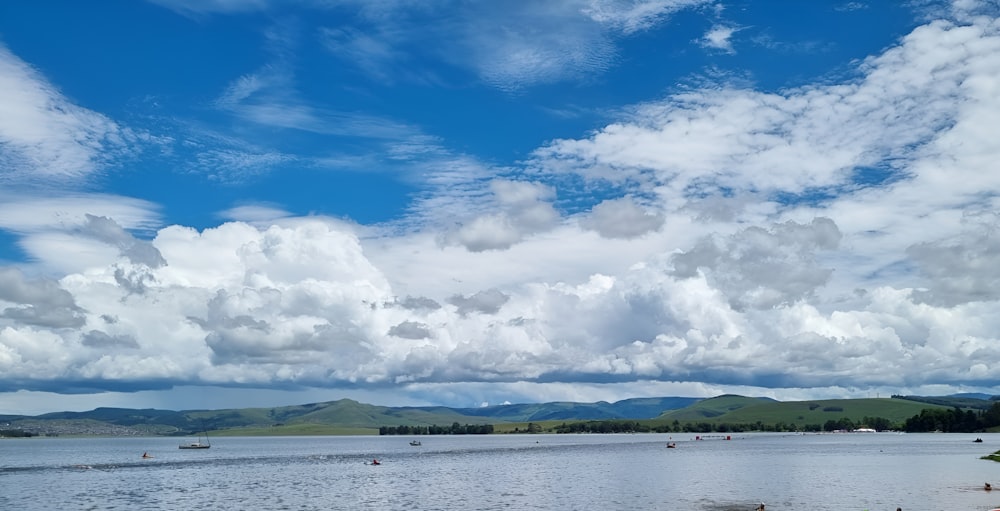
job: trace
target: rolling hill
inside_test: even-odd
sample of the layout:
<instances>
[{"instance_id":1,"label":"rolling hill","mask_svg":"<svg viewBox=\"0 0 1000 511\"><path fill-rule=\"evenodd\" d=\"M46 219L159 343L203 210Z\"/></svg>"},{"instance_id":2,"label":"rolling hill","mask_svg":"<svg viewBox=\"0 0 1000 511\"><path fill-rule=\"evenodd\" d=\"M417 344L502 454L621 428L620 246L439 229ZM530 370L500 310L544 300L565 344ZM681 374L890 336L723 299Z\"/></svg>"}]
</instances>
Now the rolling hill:
<instances>
[{"instance_id":1,"label":"rolling hill","mask_svg":"<svg viewBox=\"0 0 1000 511\"><path fill-rule=\"evenodd\" d=\"M725 395L704 400L682 409L665 412L657 418L657 422L699 422L711 424L728 423L732 424L781 423L798 426L813 424L823 424L827 421L845 418L860 422L864 417L880 417L898 424L928 408L951 408L945 398L938 404L898 398L877 398L799 401L779 401L738 396Z\"/></svg>"},{"instance_id":2,"label":"rolling hill","mask_svg":"<svg viewBox=\"0 0 1000 511\"><path fill-rule=\"evenodd\" d=\"M966 395L937 397L897 396L892 398L823 400L781 402L766 398L724 395L708 399L676 397L628 399L613 403L603 402L589 403L559 402L505 405L477 408L422 407L391 407L366 404L348 399L326 402L268 408L175 411L151 409L98 408L87 412L60 412L34 416L0 415L0 430L30 431L39 434L108 435L193 435L206 430L218 435L375 434L381 426L446 426L458 423L462 425L546 423L573 421L641 420L656 424L688 423L693 424L781 424L803 426L847 418L858 422L865 417L880 417L898 424L928 408L954 408L983 410L995 403L994 398L980 399Z\"/></svg>"},{"instance_id":3,"label":"rolling hill","mask_svg":"<svg viewBox=\"0 0 1000 511\"><path fill-rule=\"evenodd\" d=\"M590 403L558 402L502 405L478 408L463 408L455 410L464 415L491 418L517 422L563 420L647 419L656 417L665 411L687 407L702 400L702 398L668 397L659 398L639 398L622 400L614 403L602 402Z\"/></svg>"}]
</instances>

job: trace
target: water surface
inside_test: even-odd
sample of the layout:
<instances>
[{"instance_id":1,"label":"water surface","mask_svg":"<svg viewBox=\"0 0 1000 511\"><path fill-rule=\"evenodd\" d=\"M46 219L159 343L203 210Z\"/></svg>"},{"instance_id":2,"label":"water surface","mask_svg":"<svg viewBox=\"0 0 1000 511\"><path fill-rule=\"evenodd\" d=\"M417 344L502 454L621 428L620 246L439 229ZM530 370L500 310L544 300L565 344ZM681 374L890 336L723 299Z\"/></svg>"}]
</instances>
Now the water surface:
<instances>
[{"instance_id":1,"label":"water surface","mask_svg":"<svg viewBox=\"0 0 1000 511\"><path fill-rule=\"evenodd\" d=\"M0 439L0 509L7 510L442 510L635 510L748 511L763 501L771 510L979 510L1000 507L1000 490L984 492L983 482L1000 485L1000 464L978 459L1000 448L998 435L980 435L984 443L972 443L975 436L958 434L737 434L730 440L715 438L699 440L688 434L421 436L422 447L409 446L410 437L216 437L209 450L179 450L180 438ZM375 457L383 463L377 467L367 464ZM678 443L675 449L665 448L669 440ZM141 459L143 451L155 458Z\"/></svg>"}]
</instances>

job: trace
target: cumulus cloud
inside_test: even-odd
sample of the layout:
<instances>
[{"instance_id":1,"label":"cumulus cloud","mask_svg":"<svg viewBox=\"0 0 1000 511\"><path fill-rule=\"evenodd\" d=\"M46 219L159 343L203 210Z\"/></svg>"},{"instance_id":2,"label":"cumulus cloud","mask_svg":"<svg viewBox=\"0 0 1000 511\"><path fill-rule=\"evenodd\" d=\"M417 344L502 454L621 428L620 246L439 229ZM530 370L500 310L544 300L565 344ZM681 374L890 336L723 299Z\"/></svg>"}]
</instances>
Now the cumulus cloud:
<instances>
[{"instance_id":1,"label":"cumulus cloud","mask_svg":"<svg viewBox=\"0 0 1000 511\"><path fill-rule=\"evenodd\" d=\"M127 348L138 349L139 345L132 336L122 335L111 336L104 332L97 330L91 330L81 336L81 344L88 347L100 349L116 349Z\"/></svg>"},{"instance_id":2,"label":"cumulus cloud","mask_svg":"<svg viewBox=\"0 0 1000 511\"><path fill-rule=\"evenodd\" d=\"M637 237L660 228L664 222L664 215L654 212L649 212L641 207L630 197L606 200L593 207L591 215L581 220L581 225L585 228L596 231L602 236L610 238L630 238Z\"/></svg>"},{"instance_id":3,"label":"cumulus cloud","mask_svg":"<svg viewBox=\"0 0 1000 511\"><path fill-rule=\"evenodd\" d=\"M73 296L54 281L46 279L29 280L18 270L11 268L0 268L0 305L8 305L0 311L0 318L10 323L52 328L73 328L83 326L84 322L83 310L75 303ZM0 325L5 323L0 320Z\"/></svg>"},{"instance_id":4,"label":"cumulus cloud","mask_svg":"<svg viewBox=\"0 0 1000 511\"><path fill-rule=\"evenodd\" d=\"M430 298L424 297L414 297L408 296L398 302L400 306L410 310L428 310L428 311L440 309L441 305L436 301Z\"/></svg>"},{"instance_id":5,"label":"cumulus cloud","mask_svg":"<svg viewBox=\"0 0 1000 511\"><path fill-rule=\"evenodd\" d=\"M405 321L390 328L389 335L409 339L426 339L431 337L432 333L429 327L422 323L411 321Z\"/></svg>"},{"instance_id":6,"label":"cumulus cloud","mask_svg":"<svg viewBox=\"0 0 1000 511\"><path fill-rule=\"evenodd\" d=\"M842 236L834 222L826 218L816 218L808 225L800 225L791 222L775 226L770 231L757 227L750 227L725 239L707 238L700 241L690 250L673 256L674 275L684 278L693 277L699 272L705 272L712 284L729 298L730 306L738 310L748 308L769 308L807 298L818 287L827 282L833 270L817 265L817 250L835 250Z\"/></svg>"},{"instance_id":7,"label":"cumulus cloud","mask_svg":"<svg viewBox=\"0 0 1000 511\"><path fill-rule=\"evenodd\" d=\"M102 194L40 197L26 194L16 196L0 193L0 227L19 234L21 247L45 270L65 273L74 272L122 258L136 264L154 266L163 264L162 258L155 248L136 235L152 233L159 222L158 208L149 202L131 198Z\"/></svg>"},{"instance_id":8,"label":"cumulus cloud","mask_svg":"<svg viewBox=\"0 0 1000 511\"><path fill-rule=\"evenodd\" d=\"M450 241L461 244L471 251L476 252L509 248L529 235L544 231L555 225L560 215L550 203L553 192L551 188L537 183L494 180L491 185L496 212L487 214L471 219L450 236Z\"/></svg>"},{"instance_id":9,"label":"cumulus cloud","mask_svg":"<svg viewBox=\"0 0 1000 511\"><path fill-rule=\"evenodd\" d=\"M964 232L954 239L919 243L910 247L907 252L922 274L927 277L927 288L914 291L914 297L919 301L941 306L950 307L975 301L994 302L1000 299L1000 237L997 213L993 211L988 218L973 222L968 226L974 230Z\"/></svg>"},{"instance_id":10,"label":"cumulus cloud","mask_svg":"<svg viewBox=\"0 0 1000 511\"><path fill-rule=\"evenodd\" d=\"M472 312L477 312L487 314L496 314L505 303L509 300L509 296L495 289L482 291L468 297L462 296L454 296L449 299L449 303L455 305L459 314L464 316Z\"/></svg>"},{"instance_id":11,"label":"cumulus cloud","mask_svg":"<svg viewBox=\"0 0 1000 511\"><path fill-rule=\"evenodd\" d=\"M165 261L159 251L147 241L137 239L125 231L114 219L86 214L86 223L78 230L83 234L117 247L121 251L121 255L133 263L155 268L164 265Z\"/></svg>"},{"instance_id":12,"label":"cumulus cloud","mask_svg":"<svg viewBox=\"0 0 1000 511\"><path fill-rule=\"evenodd\" d=\"M1000 66L1000 28L994 18L971 18L927 23L858 65L856 77L767 93L736 85L693 87L632 107L607 125L583 137L554 140L535 151L520 177L443 150L439 142L408 131L386 154L427 174L429 192L419 197L406 228L367 228L322 217L293 217L277 206L247 206L222 213L234 221L199 230L181 225L161 226L155 206L118 197L78 196L39 202L5 195L0 204L0 226L16 233L44 276L0 268L0 375L28 389L49 389L62 380L99 388L145 388L176 383L239 386L379 387L473 401L536 400L540 388L553 398L583 400L625 392L709 395L726 391L847 394L857 389L995 388L1000 371L996 221L1000 143L992 133L1000 108L996 71ZM257 124L311 130L317 110L256 110L263 103L306 107L287 95L260 99L287 85L261 71L234 81L216 106ZM591 2L592 10L538 14L540 19L572 18L581 35L591 23L639 31L687 2ZM573 59L511 71L488 57L478 73L501 88L565 77ZM599 69L608 62L584 63L601 44L582 35L569 44L589 43L576 70ZM84 151L60 161L75 173L92 171L92 153ZM23 64L7 57L9 76L41 84ZM562 193L589 197L590 203L559 210ZM27 154L32 144L8 134L9 154ZM567 45L553 43L557 56L518 54L511 59L561 59ZM507 19L531 21L524 11Z\"/></svg>"},{"instance_id":13,"label":"cumulus cloud","mask_svg":"<svg viewBox=\"0 0 1000 511\"><path fill-rule=\"evenodd\" d=\"M831 85L812 85L774 94L724 86L688 91L636 107L632 117L607 126L586 140L557 140L535 152L537 168L550 172L571 172L590 179L617 183L640 183L647 186L668 185L663 191L698 196L717 190L755 190L768 195L780 193L795 197L864 186L855 169L878 168L887 179L906 177L905 166L921 158L949 133L971 105L992 105L993 100L965 81L968 76L979 75L993 65L996 36L985 36L984 30L995 31L995 26L958 26L939 21L914 30L901 44L867 60L862 67L864 74L857 82Z\"/></svg>"}]
</instances>

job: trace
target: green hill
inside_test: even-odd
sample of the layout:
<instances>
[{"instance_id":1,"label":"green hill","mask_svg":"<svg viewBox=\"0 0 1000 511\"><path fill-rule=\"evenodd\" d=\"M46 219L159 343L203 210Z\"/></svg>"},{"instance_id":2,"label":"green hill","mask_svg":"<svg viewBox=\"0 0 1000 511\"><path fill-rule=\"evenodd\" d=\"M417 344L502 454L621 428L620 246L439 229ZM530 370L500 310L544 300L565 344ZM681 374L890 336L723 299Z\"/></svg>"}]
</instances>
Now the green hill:
<instances>
[{"instance_id":1,"label":"green hill","mask_svg":"<svg viewBox=\"0 0 1000 511\"><path fill-rule=\"evenodd\" d=\"M721 396L705 400L683 409L666 412L656 419L657 422L699 422L711 424L772 424L781 423L798 426L823 424L830 420L849 419L858 423L865 417L886 419L893 423L900 423L928 408L951 408L947 406L903 399L881 398L794 401L779 401L738 396Z\"/></svg>"},{"instance_id":2,"label":"green hill","mask_svg":"<svg viewBox=\"0 0 1000 511\"><path fill-rule=\"evenodd\" d=\"M502 405L478 408L464 408L455 410L464 415L488 417L510 421L522 421L592 420L627 419L645 419L654 418L665 411L683 408L703 400L701 398L667 397L657 398L633 398L610 403L604 401L593 403L557 402Z\"/></svg>"},{"instance_id":3,"label":"green hill","mask_svg":"<svg viewBox=\"0 0 1000 511\"><path fill-rule=\"evenodd\" d=\"M656 419L685 422L702 421L722 417L747 407L774 402L773 400L765 398L756 398L733 395L722 395L717 397L706 399L681 409L664 412Z\"/></svg>"},{"instance_id":4,"label":"green hill","mask_svg":"<svg viewBox=\"0 0 1000 511\"><path fill-rule=\"evenodd\" d=\"M780 425L779 430L803 430L846 419L858 425L864 424L865 418L879 419L879 429L899 426L925 409L954 409L983 411L997 402L968 396L869 398L778 402L773 399L728 395L712 398L649 398L591 403L553 402L473 408L427 407L390 407L365 404L350 399L271 408L172 411L151 409L100 408L87 412L58 412L33 417L6 415L1 430L67 435L195 435L203 431L218 435L281 435L376 434L380 427L416 426L495 425L495 431L527 430L529 424L559 426L567 422L640 421L652 429L668 425L673 431L681 426L708 429L719 425L753 430Z\"/></svg>"}]
</instances>

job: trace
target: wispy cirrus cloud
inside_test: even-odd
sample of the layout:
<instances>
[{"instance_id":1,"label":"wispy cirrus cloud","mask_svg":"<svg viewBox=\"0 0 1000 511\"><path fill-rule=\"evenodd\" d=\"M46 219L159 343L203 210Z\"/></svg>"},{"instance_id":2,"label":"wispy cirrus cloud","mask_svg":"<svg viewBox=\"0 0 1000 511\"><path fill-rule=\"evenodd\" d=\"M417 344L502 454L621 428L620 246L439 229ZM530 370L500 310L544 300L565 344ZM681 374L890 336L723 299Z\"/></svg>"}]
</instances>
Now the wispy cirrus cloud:
<instances>
[{"instance_id":1,"label":"wispy cirrus cloud","mask_svg":"<svg viewBox=\"0 0 1000 511\"><path fill-rule=\"evenodd\" d=\"M36 70L15 55L5 46L0 43L0 89L5 91L0 97L0 182L23 185L40 182L52 185L75 183L105 168L130 152L129 144L136 142L134 135L127 129L105 116L74 104Z\"/></svg>"},{"instance_id":2,"label":"wispy cirrus cloud","mask_svg":"<svg viewBox=\"0 0 1000 511\"><path fill-rule=\"evenodd\" d=\"M713 0L565 0L554 2L515 1L500 3L486 1L464 2L445 0L431 2L346 0L339 2L305 2L301 4L315 9L321 21L326 13L335 12L340 16L356 16L365 29L343 27L342 21L332 22L320 31L322 41L328 50L346 64L383 83L401 80L424 83L444 81L440 75L412 65L413 61L425 59L442 62L474 74L480 81L502 90L513 91L534 85L584 77L605 72L614 66L618 52L616 39L652 28L679 11L712 4ZM210 14L267 9L278 4L271 1L218 1L199 3L186 0L155 0L159 4L183 13Z\"/></svg>"},{"instance_id":3,"label":"wispy cirrus cloud","mask_svg":"<svg viewBox=\"0 0 1000 511\"><path fill-rule=\"evenodd\" d=\"M152 3L157 4L183 14L192 16L212 14L227 14L263 10L273 4L273 0L146 0Z\"/></svg>"}]
</instances>

